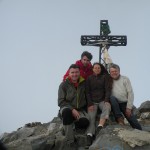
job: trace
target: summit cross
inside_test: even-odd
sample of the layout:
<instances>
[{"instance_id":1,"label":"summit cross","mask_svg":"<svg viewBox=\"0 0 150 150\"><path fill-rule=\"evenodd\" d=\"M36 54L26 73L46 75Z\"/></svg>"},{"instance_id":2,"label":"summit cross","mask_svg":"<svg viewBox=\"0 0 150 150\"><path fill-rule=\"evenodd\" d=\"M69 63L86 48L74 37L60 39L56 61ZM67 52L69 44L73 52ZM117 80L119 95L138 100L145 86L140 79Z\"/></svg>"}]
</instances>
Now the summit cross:
<instances>
[{"instance_id":1,"label":"summit cross","mask_svg":"<svg viewBox=\"0 0 150 150\"><path fill-rule=\"evenodd\" d=\"M99 47L99 62L101 63L102 59L104 63L105 63L101 56L102 54L102 52L103 48L107 48L107 49L111 46L126 46L127 44L127 36L123 35L109 35L111 32L109 27L108 20L100 20L100 35L81 35L81 45L84 46L95 46Z\"/></svg>"}]
</instances>

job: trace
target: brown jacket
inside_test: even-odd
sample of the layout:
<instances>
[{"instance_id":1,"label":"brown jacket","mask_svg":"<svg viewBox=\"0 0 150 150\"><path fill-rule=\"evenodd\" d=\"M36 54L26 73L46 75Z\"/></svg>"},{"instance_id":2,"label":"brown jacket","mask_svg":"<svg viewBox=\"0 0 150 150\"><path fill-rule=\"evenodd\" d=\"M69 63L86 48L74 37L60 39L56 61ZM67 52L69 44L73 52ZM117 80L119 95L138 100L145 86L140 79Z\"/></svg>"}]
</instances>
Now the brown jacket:
<instances>
[{"instance_id":1,"label":"brown jacket","mask_svg":"<svg viewBox=\"0 0 150 150\"><path fill-rule=\"evenodd\" d=\"M87 80L86 81L86 94L88 105L89 106L94 104L92 103L98 103L102 101L110 102L109 101L111 93L111 86L110 79L109 75L101 75L101 74L96 76L94 73L93 75L89 76Z\"/></svg>"}]
</instances>

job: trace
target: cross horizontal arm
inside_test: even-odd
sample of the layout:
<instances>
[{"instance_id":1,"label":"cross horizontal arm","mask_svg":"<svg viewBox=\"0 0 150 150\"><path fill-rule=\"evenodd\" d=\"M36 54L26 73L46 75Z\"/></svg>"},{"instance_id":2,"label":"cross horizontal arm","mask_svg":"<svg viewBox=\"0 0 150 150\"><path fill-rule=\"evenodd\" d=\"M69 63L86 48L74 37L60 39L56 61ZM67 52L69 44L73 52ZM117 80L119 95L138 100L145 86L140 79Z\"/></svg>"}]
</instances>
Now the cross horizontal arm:
<instances>
[{"instance_id":1,"label":"cross horizontal arm","mask_svg":"<svg viewBox=\"0 0 150 150\"><path fill-rule=\"evenodd\" d=\"M103 36L97 35L82 35L81 38L81 45L84 46L102 46L106 45L111 46L126 46L127 44L127 36L116 36L112 35L106 36L101 35Z\"/></svg>"}]
</instances>

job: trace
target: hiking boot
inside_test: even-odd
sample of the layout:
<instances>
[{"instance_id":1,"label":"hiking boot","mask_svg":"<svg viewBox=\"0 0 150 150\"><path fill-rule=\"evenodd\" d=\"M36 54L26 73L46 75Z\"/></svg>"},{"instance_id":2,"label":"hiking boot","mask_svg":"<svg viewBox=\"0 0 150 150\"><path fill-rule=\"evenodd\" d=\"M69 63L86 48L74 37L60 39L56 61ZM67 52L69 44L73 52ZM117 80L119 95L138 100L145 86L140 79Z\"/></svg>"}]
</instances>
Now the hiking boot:
<instances>
[{"instance_id":1,"label":"hiking boot","mask_svg":"<svg viewBox=\"0 0 150 150\"><path fill-rule=\"evenodd\" d=\"M86 144L85 149L87 149L91 146L93 141L93 137L89 135L87 135L87 140Z\"/></svg>"},{"instance_id":2,"label":"hiking boot","mask_svg":"<svg viewBox=\"0 0 150 150\"><path fill-rule=\"evenodd\" d=\"M124 118L122 117L121 117L117 118L117 120L118 124L123 125L125 125L124 120Z\"/></svg>"},{"instance_id":3,"label":"hiking boot","mask_svg":"<svg viewBox=\"0 0 150 150\"><path fill-rule=\"evenodd\" d=\"M97 129L97 133L98 135L103 127L102 126L98 126Z\"/></svg>"}]
</instances>

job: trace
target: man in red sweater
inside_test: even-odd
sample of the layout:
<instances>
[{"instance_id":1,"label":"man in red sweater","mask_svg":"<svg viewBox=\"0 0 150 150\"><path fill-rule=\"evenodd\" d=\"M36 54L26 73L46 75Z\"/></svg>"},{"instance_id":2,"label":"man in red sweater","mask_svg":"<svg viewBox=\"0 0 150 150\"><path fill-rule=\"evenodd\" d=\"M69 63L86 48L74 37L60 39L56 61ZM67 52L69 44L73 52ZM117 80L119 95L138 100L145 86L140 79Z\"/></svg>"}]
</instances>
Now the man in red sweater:
<instances>
[{"instance_id":1,"label":"man in red sweater","mask_svg":"<svg viewBox=\"0 0 150 150\"><path fill-rule=\"evenodd\" d=\"M86 51L84 51L81 55L81 59L76 61L76 63L75 64L79 66L80 70L80 77L81 75L84 79L88 79L86 78L91 75L92 74L93 74L91 61L93 57L92 54ZM69 69L64 76L63 79L63 81L65 81L69 74Z\"/></svg>"}]
</instances>

